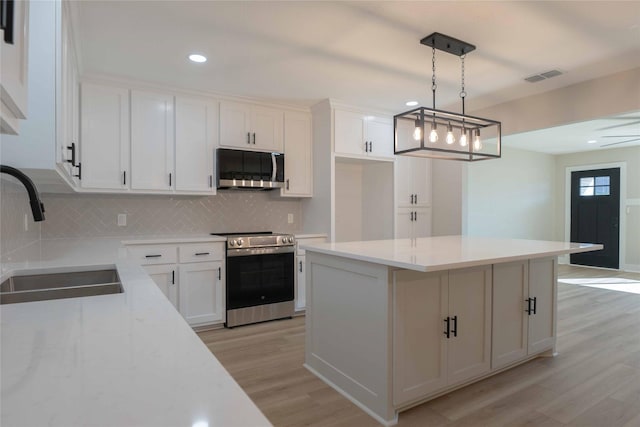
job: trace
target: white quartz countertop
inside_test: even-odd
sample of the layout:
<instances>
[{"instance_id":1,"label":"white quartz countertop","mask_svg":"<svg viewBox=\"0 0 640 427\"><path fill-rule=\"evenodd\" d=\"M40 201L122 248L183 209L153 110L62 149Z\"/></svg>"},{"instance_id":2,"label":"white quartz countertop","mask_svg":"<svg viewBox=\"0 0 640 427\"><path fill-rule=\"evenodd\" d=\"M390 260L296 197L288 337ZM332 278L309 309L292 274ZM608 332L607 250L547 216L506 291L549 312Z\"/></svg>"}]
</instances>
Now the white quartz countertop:
<instances>
[{"instance_id":1,"label":"white quartz countertop","mask_svg":"<svg viewBox=\"0 0 640 427\"><path fill-rule=\"evenodd\" d=\"M0 425L5 426L242 426L270 426L269 422L184 320L141 267L128 261L119 239L52 239L32 245L4 260L3 276L33 271L86 270L90 268L116 266L124 289L121 294L2 305L0 309L1 345L1 412Z\"/></svg>"},{"instance_id":2,"label":"white quartz countertop","mask_svg":"<svg viewBox=\"0 0 640 427\"><path fill-rule=\"evenodd\" d=\"M532 240L461 236L441 236L425 238L364 241L304 245L300 246L308 252L315 252L395 267L425 272L444 270L543 257L598 250L604 247L599 244Z\"/></svg>"}]
</instances>

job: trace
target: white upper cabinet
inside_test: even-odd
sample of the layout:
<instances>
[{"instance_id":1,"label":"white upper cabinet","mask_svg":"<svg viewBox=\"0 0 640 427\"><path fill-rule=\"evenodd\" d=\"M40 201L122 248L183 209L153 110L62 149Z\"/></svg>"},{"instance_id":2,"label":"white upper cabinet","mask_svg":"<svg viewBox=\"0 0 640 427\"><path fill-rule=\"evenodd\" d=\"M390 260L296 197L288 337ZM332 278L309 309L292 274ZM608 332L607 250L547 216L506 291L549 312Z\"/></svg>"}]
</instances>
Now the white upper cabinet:
<instances>
[{"instance_id":1,"label":"white upper cabinet","mask_svg":"<svg viewBox=\"0 0 640 427\"><path fill-rule=\"evenodd\" d=\"M82 178L80 182L82 188L93 189L126 190L128 184L129 156L130 143L129 138L129 91L118 87L83 83L81 93L82 105L81 128L81 144L80 159L82 166Z\"/></svg>"},{"instance_id":2,"label":"white upper cabinet","mask_svg":"<svg viewBox=\"0 0 640 427\"><path fill-rule=\"evenodd\" d=\"M305 113L291 112L285 112L284 127L285 176L285 184L280 195L284 196L295 197L312 197L312 172L313 164L312 160L311 119L310 115Z\"/></svg>"},{"instance_id":3,"label":"white upper cabinet","mask_svg":"<svg viewBox=\"0 0 640 427\"><path fill-rule=\"evenodd\" d=\"M396 186L397 202L399 207L430 206L432 197L431 190L431 159L425 158L406 156L397 156L395 168L396 176Z\"/></svg>"},{"instance_id":4,"label":"white upper cabinet","mask_svg":"<svg viewBox=\"0 0 640 427\"><path fill-rule=\"evenodd\" d=\"M367 156L385 158L393 158L393 125L389 119L374 116L363 113L345 110L334 109L335 131L335 153L350 156Z\"/></svg>"},{"instance_id":5,"label":"white upper cabinet","mask_svg":"<svg viewBox=\"0 0 640 427\"><path fill-rule=\"evenodd\" d=\"M213 101L177 96L175 110L176 123L175 170L176 174L175 189L181 191L205 192L215 194L215 186L214 159L218 136L218 103Z\"/></svg>"},{"instance_id":6,"label":"white upper cabinet","mask_svg":"<svg viewBox=\"0 0 640 427\"><path fill-rule=\"evenodd\" d=\"M175 138L174 127L174 99L172 95L156 92L131 90L131 188L139 190L170 190L175 188L174 155Z\"/></svg>"},{"instance_id":7,"label":"white upper cabinet","mask_svg":"<svg viewBox=\"0 0 640 427\"><path fill-rule=\"evenodd\" d=\"M0 113L0 133L4 133L16 135L19 133L19 120L27 117L28 67L29 1L14 1L13 28L12 35L5 30L0 31L0 42L1 46L0 53L0 96L1 100Z\"/></svg>"},{"instance_id":8,"label":"white upper cabinet","mask_svg":"<svg viewBox=\"0 0 640 427\"><path fill-rule=\"evenodd\" d=\"M283 152L283 124L284 118L283 111L250 104L228 101L221 101L220 106L220 146L249 150Z\"/></svg>"}]
</instances>

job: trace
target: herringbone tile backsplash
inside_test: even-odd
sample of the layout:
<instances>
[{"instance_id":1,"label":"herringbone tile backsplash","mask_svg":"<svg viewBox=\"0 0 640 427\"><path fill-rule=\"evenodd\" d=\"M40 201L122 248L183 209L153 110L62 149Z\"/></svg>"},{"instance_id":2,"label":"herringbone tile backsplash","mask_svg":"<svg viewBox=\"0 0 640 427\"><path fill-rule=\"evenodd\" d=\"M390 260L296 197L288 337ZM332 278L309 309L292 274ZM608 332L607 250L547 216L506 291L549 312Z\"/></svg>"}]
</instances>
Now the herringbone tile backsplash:
<instances>
[{"instance_id":1,"label":"herringbone tile backsplash","mask_svg":"<svg viewBox=\"0 0 640 427\"><path fill-rule=\"evenodd\" d=\"M296 233L301 230L301 208L299 200L283 198L275 192L223 191L214 196L205 197L136 195L52 194L42 195L46 210L46 219L42 227L42 238L105 237L202 233L207 234L213 232L269 231ZM123 227L117 225L117 214L127 214L127 225ZM288 213L294 214L294 224L288 224Z\"/></svg>"},{"instance_id":2,"label":"herringbone tile backsplash","mask_svg":"<svg viewBox=\"0 0 640 427\"><path fill-rule=\"evenodd\" d=\"M28 195L24 187L16 180L12 177L4 178L0 179L0 257L5 255L15 250L23 247L40 239L41 226L42 222L36 223L33 220L30 208ZM28 230L24 229L25 215L27 215L27 224Z\"/></svg>"}]
</instances>

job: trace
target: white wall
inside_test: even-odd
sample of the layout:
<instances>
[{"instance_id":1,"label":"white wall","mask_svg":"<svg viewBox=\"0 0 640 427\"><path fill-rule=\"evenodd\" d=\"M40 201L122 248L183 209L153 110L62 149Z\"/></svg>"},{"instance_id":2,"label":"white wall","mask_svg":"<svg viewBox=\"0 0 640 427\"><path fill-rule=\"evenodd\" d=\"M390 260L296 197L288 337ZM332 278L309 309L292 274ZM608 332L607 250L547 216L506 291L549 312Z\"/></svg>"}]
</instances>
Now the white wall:
<instances>
[{"instance_id":1,"label":"white wall","mask_svg":"<svg viewBox=\"0 0 640 427\"><path fill-rule=\"evenodd\" d=\"M467 178L466 235L547 240L553 240L555 167L554 155L544 154L504 147L501 159L469 163L467 170Z\"/></svg>"},{"instance_id":2,"label":"white wall","mask_svg":"<svg viewBox=\"0 0 640 427\"><path fill-rule=\"evenodd\" d=\"M466 234L463 228L463 213L466 202L465 200L466 188L466 171L467 167L466 163L455 161L434 159L432 163L432 236L455 235Z\"/></svg>"}]
</instances>

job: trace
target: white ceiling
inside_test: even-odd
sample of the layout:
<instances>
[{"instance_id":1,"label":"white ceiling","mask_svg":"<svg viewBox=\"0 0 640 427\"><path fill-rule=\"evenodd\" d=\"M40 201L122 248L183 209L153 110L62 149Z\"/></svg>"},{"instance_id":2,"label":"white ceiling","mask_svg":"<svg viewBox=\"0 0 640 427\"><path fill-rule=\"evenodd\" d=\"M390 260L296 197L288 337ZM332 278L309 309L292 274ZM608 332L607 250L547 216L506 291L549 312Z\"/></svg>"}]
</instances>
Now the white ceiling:
<instances>
[{"instance_id":1,"label":"white ceiling","mask_svg":"<svg viewBox=\"0 0 640 427\"><path fill-rule=\"evenodd\" d=\"M424 105L431 105L431 50L419 43L420 39L436 30L476 45L477 49L466 58L467 111L477 109L640 66L640 1L566 2L528 1L509 2L417 1L360 2L302 1L75 1L83 71L87 74L108 74L178 87L308 106L327 98L394 112L403 111L406 100L415 100ZM460 81L460 62L458 57L440 52L436 55L438 108L457 106ZM522 81L526 77L553 69L564 71L562 75L533 84ZM186 59L191 52L204 53L209 59L205 64L194 64Z\"/></svg>"}]
</instances>

